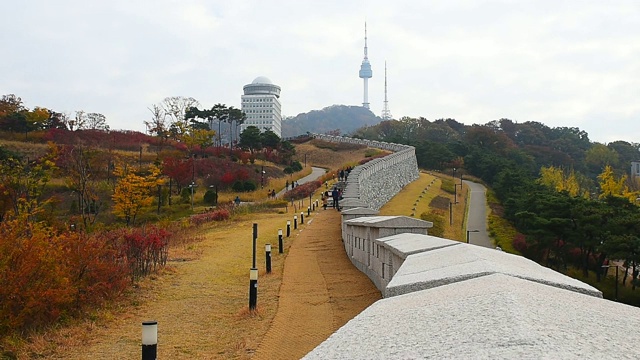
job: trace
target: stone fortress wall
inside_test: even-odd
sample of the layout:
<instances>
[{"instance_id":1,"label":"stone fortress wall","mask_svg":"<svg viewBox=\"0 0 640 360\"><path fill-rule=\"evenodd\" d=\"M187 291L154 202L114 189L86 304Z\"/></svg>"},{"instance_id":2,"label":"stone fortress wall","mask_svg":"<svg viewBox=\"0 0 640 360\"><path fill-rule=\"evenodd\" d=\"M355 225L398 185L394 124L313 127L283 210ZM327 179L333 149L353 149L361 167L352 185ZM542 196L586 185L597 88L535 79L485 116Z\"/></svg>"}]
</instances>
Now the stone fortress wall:
<instances>
[{"instance_id":1,"label":"stone fortress wall","mask_svg":"<svg viewBox=\"0 0 640 360\"><path fill-rule=\"evenodd\" d=\"M405 216L378 216L378 210L407 184L419 177L414 147L381 142L324 135L313 135L320 140L360 144L395 152L354 168L348 178L342 201L342 230L345 252L354 265L372 280L384 297L350 321L307 355L304 359L380 358L515 358L527 353L531 358L543 358L553 354L566 358L600 358L612 353L640 355L634 344L635 329L640 325L640 309L601 299L602 293L589 285L547 268L523 257L492 249L428 235L429 222ZM624 324L623 339L612 340L607 335L609 323ZM566 341L570 339L593 339L593 341Z\"/></svg>"},{"instance_id":2,"label":"stone fortress wall","mask_svg":"<svg viewBox=\"0 0 640 360\"><path fill-rule=\"evenodd\" d=\"M378 210L405 186L414 181L419 177L415 148L411 146L368 140L326 135L312 134L315 138L326 141L340 143L358 144L393 152L393 154L380 158L374 159L353 169L349 175L343 193L343 200L356 199L366 203L369 208Z\"/></svg>"}]
</instances>

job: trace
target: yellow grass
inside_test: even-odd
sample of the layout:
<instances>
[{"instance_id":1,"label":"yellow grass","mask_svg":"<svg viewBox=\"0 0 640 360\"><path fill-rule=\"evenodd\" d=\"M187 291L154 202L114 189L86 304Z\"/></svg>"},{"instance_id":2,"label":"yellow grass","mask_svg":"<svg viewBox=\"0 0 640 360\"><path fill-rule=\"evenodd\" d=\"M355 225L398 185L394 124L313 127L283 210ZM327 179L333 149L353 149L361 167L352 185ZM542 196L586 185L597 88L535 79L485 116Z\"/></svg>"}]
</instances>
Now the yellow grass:
<instances>
[{"instance_id":1,"label":"yellow grass","mask_svg":"<svg viewBox=\"0 0 640 360\"><path fill-rule=\"evenodd\" d=\"M0 139L0 146L8 150L18 153L23 154L26 158L35 159L40 157L47 153L49 148L47 144L24 142L20 141L6 140Z\"/></svg>"},{"instance_id":2,"label":"yellow grass","mask_svg":"<svg viewBox=\"0 0 640 360\"><path fill-rule=\"evenodd\" d=\"M450 178L452 177L437 173L420 173L419 179L406 186L402 190L380 209L380 215L398 215L411 216L416 218L420 218L420 214L430 211L429 203L437 196L441 196L449 198L452 203L454 200L454 196L440 189L441 182L441 178ZM450 226L449 217L449 210L445 210L445 233L443 237L454 240L465 241L466 232L464 230L468 186L464 185L461 195L459 187L458 190L458 204L453 204L453 224Z\"/></svg>"},{"instance_id":3,"label":"yellow grass","mask_svg":"<svg viewBox=\"0 0 640 360\"><path fill-rule=\"evenodd\" d=\"M219 202L224 203L233 201L237 195L240 197L241 201L246 202L254 202L264 200L267 196L267 190L274 189L278 192L285 188L286 182L287 181L291 182L297 180L310 174L312 170L310 166L298 172L297 172L286 178L270 178L266 181L263 189L258 189L252 192L248 192L238 193L231 190L227 191L221 191L219 194Z\"/></svg>"},{"instance_id":4,"label":"yellow grass","mask_svg":"<svg viewBox=\"0 0 640 360\"><path fill-rule=\"evenodd\" d=\"M21 354L26 357L39 356L52 358L85 359L89 353L100 354L101 358L121 358L122 354L130 354L133 359L140 353L141 321L155 319L159 324L159 358L201 358L215 354L220 358L248 358L266 332L277 309L277 298L286 251L297 234L306 225L300 225L290 238L286 238L286 221L292 218L290 214L253 214L222 223L217 223L198 232L204 241L171 247L169 266L158 276L153 276L143 281L121 309L104 312L92 321L87 320L52 333L35 337L34 343ZM254 313L248 312L249 269L252 265L252 223L258 223L257 256L257 266L264 269L266 243L272 244L272 274L267 274L262 269L259 277L258 310ZM285 230L285 254L278 254L278 228ZM98 343L86 346L89 339L101 339Z\"/></svg>"},{"instance_id":5,"label":"yellow grass","mask_svg":"<svg viewBox=\"0 0 640 360\"><path fill-rule=\"evenodd\" d=\"M288 207L278 213L254 213L236 216L233 220L212 224L200 229L185 229L197 240L174 244L170 249L168 267L161 273L143 280L124 301L94 312L91 316L59 329L35 336L19 353L20 358L47 358L84 359L90 354L100 354L101 358L121 358L123 353L138 359L140 352L141 321L150 319L159 320L159 358L170 359L202 358L239 359L250 358L268 329L276 312L285 256L297 233L292 227L292 237L286 238L286 222L309 205L308 198L305 203L295 202L296 208ZM409 185L381 209L381 214L408 215L415 211L415 218L428 209L429 201L438 194L443 195L439 188L439 175L422 173L417 181ZM303 144L297 146L298 154L307 153L307 165L311 165L336 169L357 162L366 149L351 151L345 154ZM257 260L260 269L264 269L266 242L272 245L272 274L259 273L258 311L248 312L249 269L252 261L252 223L258 223ZM462 240L462 213L466 205L462 203L455 206L455 223L448 238ZM278 254L277 237L278 228L284 231L284 254ZM282 188L285 178L268 182L266 188ZM222 193L219 201L231 201L233 194ZM256 192L255 196L246 199L265 199L261 192ZM314 196L314 200L318 198L322 187ZM434 180L428 191L421 193ZM299 232L307 225L299 225Z\"/></svg>"},{"instance_id":6,"label":"yellow grass","mask_svg":"<svg viewBox=\"0 0 640 360\"><path fill-rule=\"evenodd\" d=\"M311 165L322 168L334 170L346 166L355 166L361 160L365 158L366 146L356 150L336 151L328 149L318 148L311 143L296 144L296 154L293 159L297 160L302 164L304 164L305 156L307 165Z\"/></svg>"}]
</instances>

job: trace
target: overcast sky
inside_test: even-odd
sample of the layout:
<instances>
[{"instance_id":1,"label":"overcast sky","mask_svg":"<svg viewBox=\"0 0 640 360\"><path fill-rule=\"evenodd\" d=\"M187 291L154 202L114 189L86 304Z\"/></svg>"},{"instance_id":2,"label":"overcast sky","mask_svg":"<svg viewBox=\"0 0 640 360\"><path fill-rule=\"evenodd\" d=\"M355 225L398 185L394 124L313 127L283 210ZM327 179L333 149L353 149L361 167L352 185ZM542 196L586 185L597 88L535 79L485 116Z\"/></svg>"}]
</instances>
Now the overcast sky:
<instances>
[{"instance_id":1,"label":"overcast sky","mask_svg":"<svg viewBox=\"0 0 640 360\"><path fill-rule=\"evenodd\" d=\"M4 2L0 24L0 93L20 96L29 108L39 106L73 114L76 110L103 113L112 129L144 130L143 122L152 116L147 108L169 96L195 97L206 109L217 103L239 107L243 86L264 75L280 86L283 115L290 116L336 104L361 105L364 85L357 74L363 57L364 25L367 21L369 54L374 76L369 81L369 99L373 113L381 114L384 97L384 61L388 64L388 103L394 118L422 116L430 120L449 117L467 124L482 124L505 117L518 122L537 121L552 127L577 127L588 132L592 141L607 142L618 140L640 143L640 0L533 0L529 1L417 0L384 1L222 0L23 0Z\"/></svg>"}]
</instances>

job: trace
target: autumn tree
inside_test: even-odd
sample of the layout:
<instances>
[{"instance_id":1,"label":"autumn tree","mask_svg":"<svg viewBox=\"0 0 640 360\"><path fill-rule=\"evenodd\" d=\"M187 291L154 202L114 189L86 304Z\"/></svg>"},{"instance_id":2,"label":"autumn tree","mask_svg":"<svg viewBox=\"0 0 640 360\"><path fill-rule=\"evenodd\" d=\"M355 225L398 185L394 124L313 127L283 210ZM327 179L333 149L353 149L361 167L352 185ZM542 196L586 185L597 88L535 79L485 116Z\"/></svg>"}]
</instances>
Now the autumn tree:
<instances>
[{"instance_id":1,"label":"autumn tree","mask_svg":"<svg viewBox=\"0 0 640 360\"><path fill-rule=\"evenodd\" d=\"M109 127L106 122L106 116L100 113L87 113L86 116L86 129L95 130L99 130L108 131Z\"/></svg>"},{"instance_id":2,"label":"autumn tree","mask_svg":"<svg viewBox=\"0 0 640 360\"><path fill-rule=\"evenodd\" d=\"M588 196L588 191L582 188L575 173L572 169L567 175L561 167L548 166L550 167L542 167L540 171L540 176L538 179L539 183L555 190L559 192L566 191L569 195L574 197L579 196Z\"/></svg>"},{"instance_id":3,"label":"autumn tree","mask_svg":"<svg viewBox=\"0 0 640 360\"><path fill-rule=\"evenodd\" d=\"M626 175L621 177L617 180L611 165L606 165L603 172L598 176L599 183L600 187L600 193L599 197L602 199L611 196L620 196L624 193L626 188L624 184L626 180Z\"/></svg>"},{"instance_id":4,"label":"autumn tree","mask_svg":"<svg viewBox=\"0 0 640 360\"><path fill-rule=\"evenodd\" d=\"M173 139L177 140L181 136L188 130L188 125L185 115L188 109L200 106L199 102L195 99L191 97L175 96L165 98L159 105L163 110L165 115L169 118L169 132Z\"/></svg>"},{"instance_id":5,"label":"autumn tree","mask_svg":"<svg viewBox=\"0 0 640 360\"><path fill-rule=\"evenodd\" d=\"M95 223L97 217L103 208L103 203L100 196L100 188L103 183L98 176L98 169L104 165L99 151L82 145L64 147L60 152L59 161L66 174L66 185L78 197L78 208L85 228Z\"/></svg>"},{"instance_id":6,"label":"autumn tree","mask_svg":"<svg viewBox=\"0 0 640 360\"><path fill-rule=\"evenodd\" d=\"M136 219L143 209L152 204L154 197L154 192L158 185L162 185L163 181L160 177L160 169L153 165L144 173L135 173L129 168L121 166L116 166L114 173L119 178L112 198L114 202L114 213L125 220L127 225L135 225Z\"/></svg>"},{"instance_id":7,"label":"autumn tree","mask_svg":"<svg viewBox=\"0 0 640 360\"><path fill-rule=\"evenodd\" d=\"M610 148L602 144L596 143L585 152L585 162L589 169L593 174L597 174L602 172L605 168L607 166L613 167L617 166L619 160L619 156L617 152L614 148Z\"/></svg>"},{"instance_id":8,"label":"autumn tree","mask_svg":"<svg viewBox=\"0 0 640 360\"><path fill-rule=\"evenodd\" d=\"M17 217L21 214L27 214L27 219L34 220L36 213L36 209L44 202L41 198L44 188L50 179L55 168L54 158L58 155L55 146L50 146L49 151L46 155L41 158L32 160L15 157L9 157L0 161L0 188L2 189L3 203L8 204L6 209L12 212L13 217ZM5 217L6 212L0 216Z\"/></svg>"}]
</instances>

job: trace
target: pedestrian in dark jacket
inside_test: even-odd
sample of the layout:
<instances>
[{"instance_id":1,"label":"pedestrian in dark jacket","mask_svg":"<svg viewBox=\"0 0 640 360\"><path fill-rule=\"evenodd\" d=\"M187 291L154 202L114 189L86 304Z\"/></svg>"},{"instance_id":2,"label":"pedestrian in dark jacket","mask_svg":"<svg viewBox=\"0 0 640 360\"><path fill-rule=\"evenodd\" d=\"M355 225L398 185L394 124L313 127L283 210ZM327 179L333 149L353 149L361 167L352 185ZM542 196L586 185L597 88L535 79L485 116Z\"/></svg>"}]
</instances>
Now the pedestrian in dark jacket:
<instances>
[{"instance_id":1,"label":"pedestrian in dark jacket","mask_svg":"<svg viewBox=\"0 0 640 360\"><path fill-rule=\"evenodd\" d=\"M340 194L336 187L334 187L332 191L333 205L332 207L338 209L338 203L340 195Z\"/></svg>"}]
</instances>

